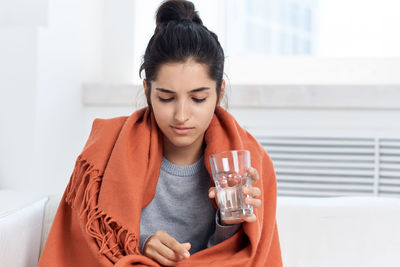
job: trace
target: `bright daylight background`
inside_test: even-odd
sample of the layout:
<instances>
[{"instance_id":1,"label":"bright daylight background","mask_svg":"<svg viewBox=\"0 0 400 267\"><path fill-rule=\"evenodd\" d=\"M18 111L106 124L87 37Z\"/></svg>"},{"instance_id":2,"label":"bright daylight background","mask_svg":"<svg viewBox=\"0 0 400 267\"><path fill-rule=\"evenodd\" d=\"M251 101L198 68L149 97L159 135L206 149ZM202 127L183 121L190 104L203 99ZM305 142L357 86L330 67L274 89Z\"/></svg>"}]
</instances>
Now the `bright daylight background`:
<instances>
[{"instance_id":1,"label":"bright daylight background","mask_svg":"<svg viewBox=\"0 0 400 267\"><path fill-rule=\"evenodd\" d=\"M280 209L282 245L286 266L400 266L400 258L392 253L400 247L399 215L400 177L400 17L400 2L394 0L195 0L195 4L205 25L218 35L227 57L225 70L229 88L228 95L229 110L250 133L256 135L269 152L276 166ZM116 0L34 0L0 1L0 190L16 190L25 194L34 193L41 196L61 196L68 182L76 159L85 144L94 119L129 115L145 103L138 72L144 50L155 28L154 15L160 1ZM358 209L358 200L335 202L335 198L312 198L327 196L375 196L374 201ZM354 251L376 251L378 247L386 250L374 258L353 256ZM317 251L325 249L333 251L339 247L344 249L328 260ZM347 223L354 221L370 229L349 232ZM361 242L366 230L370 233L369 237L383 242L378 245ZM334 211L344 212L349 221L335 221ZM314 225L301 216L312 218L312 208L317 216L323 214L321 221L313 220ZM348 204L362 214L355 218L346 215L355 214ZM329 222L340 228L325 227L321 222ZM345 239L331 241L339 232ZM376 206L376 213L372 216L367 211ZM311 255L300 248L312 248ZM361 241L353 246L350 238ZM310 240L303 244L298 240Z\"/></svg>"}]
</instances>

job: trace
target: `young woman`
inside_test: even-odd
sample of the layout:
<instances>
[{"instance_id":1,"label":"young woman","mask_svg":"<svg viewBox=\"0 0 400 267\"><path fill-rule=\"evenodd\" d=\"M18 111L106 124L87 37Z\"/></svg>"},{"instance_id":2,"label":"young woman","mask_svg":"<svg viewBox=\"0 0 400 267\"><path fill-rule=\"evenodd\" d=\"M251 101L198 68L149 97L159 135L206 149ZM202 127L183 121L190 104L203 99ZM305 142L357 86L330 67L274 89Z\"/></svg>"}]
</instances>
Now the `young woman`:
<instances>
[{"instance_id":1,"label":"young woman","mask_svg":"<svg viewBox=\"0 0 400 267\"><path fill-rule=\"evenodd\" d=\"M148 44L140 70L145 72L143 85L148 105L130 115L109 119L95 119L91 133L82 153L78 157L76 165L59 207L38 266L130 266L136 264L151 266L282 266L279 241L275 218L276 198L276 180L271 161L262 146L246 131L220 105L225 89L223 77L224 63L224 53L216 35L205 27L191 2L182 0L164 1L157 10L155 31ZM254 216L235 221L221 221L215 199L216 193L210 170L209 154L232 149L250 149L253 165L249 171L253 184L242 191L251 197L244 199L246 203L253 206Z\"/></svg>"}]
</instances>

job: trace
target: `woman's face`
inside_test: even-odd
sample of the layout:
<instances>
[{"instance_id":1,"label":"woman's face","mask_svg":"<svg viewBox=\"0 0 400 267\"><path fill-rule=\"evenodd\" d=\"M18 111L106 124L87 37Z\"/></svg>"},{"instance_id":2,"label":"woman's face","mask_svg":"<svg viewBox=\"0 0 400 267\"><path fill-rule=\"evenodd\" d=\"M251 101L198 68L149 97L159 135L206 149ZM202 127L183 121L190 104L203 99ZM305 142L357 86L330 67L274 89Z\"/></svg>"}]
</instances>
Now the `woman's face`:
<instances>
[{"instance_id":1,"label":"woman's face","mask_svg":"<svg viewBox=\"0 0 400 267\"><path fill-rule=\"evenodd\" d=\"M216 86L216 82L209 77L206 65L197 62L192 59L182 63L167 63L162 65L159 70L155 81L151 81L151 103L154 115L157 123L164 136L164 142L169 142L169 147L185 148L198 147L202 144L204 134L210 123L214 113L217 99ZM221 87L221 100L225 85L223 80ZM145 82L143 82L146 92L147 88Z\"/></svg>"}]
</instances>

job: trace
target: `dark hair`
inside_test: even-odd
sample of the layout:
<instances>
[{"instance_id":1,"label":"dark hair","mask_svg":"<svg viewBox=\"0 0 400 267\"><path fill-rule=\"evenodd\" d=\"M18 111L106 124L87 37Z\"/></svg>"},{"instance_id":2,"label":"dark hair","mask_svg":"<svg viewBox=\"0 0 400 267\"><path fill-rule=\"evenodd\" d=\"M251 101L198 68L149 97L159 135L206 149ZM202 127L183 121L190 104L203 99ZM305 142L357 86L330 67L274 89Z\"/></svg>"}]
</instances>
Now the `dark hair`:
<instances>
[{"instance_id":1,"label":"dark hair","mask_svg":"<svg viewBox=\"0 0 400 267\"><path fill-rule=\"evenodd\" d=\"M169 63L184 62L192 57L196 62L205 64L208 69L208 74L210 78L216 81L217 97L217 102L219 101L222 79L223 77L225 56L216 34L206 28L203 24L192 2L184 0L169 0L163 2L159 7L156 14L156 27L154 33L147 46L139 72L139 76L141 79L141 71L145 71L146 84L149 89L146 95L148 106L151 107L150 99L151 87L151 81L155 80L160 67L165 63Z\"/></svg>"}]
</instances>

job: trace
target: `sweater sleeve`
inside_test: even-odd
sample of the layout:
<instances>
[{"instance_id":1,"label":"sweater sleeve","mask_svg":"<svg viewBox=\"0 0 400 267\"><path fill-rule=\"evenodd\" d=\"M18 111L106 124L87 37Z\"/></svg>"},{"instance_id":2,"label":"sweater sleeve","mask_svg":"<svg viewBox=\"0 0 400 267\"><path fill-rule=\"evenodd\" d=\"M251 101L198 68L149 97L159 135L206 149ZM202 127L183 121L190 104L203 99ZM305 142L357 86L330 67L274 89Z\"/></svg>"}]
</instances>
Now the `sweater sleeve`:
<instances>
[{"instance_id":1,"label":"sweater sleeve","mask_svg":"<svg viewBox=\"0 0 400 267\"><path fill-rule=\"evenodd\" d=\"M211 236L207 244L207 248L211 247L229 238L233 235L240 229L241 225L241 223L237 224L227 225L223 225L220 223L220 219L219 208L216 212L215 221L216 219L216 225L215 232Z\"/></svg>"}]
</instances>

